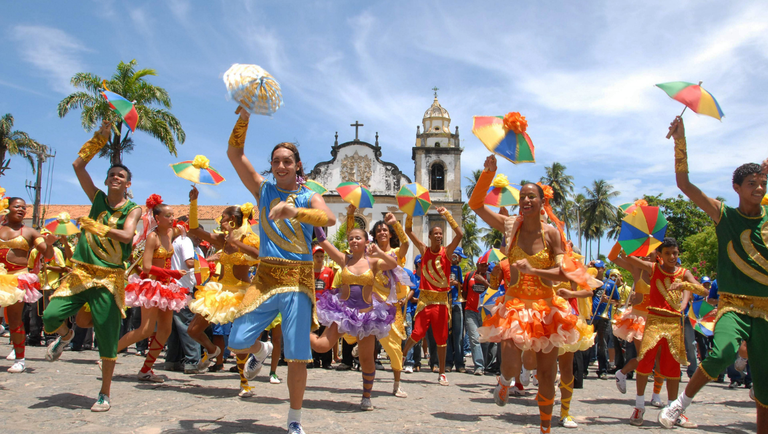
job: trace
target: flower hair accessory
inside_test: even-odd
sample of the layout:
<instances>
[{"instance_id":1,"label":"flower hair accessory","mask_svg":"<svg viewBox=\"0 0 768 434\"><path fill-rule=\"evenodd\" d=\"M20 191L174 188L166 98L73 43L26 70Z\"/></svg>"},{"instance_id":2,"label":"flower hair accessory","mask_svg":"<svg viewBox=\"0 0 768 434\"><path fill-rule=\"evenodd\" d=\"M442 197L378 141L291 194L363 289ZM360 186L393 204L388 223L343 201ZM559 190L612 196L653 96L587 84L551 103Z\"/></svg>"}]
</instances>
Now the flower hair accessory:
<instances>
[{"instance_id":1,"label":"flower hair accessory","mask_svg":"<svg viewBox=\"0 0 768 434\"><path fill-rule=\"evenodd\" d=\"M156 194L153 194L149 196L149 197L146 201L146 206L148 209L152 209L158 205L162 204L163 202L162 197Z\"/></svg>"},{"instance_id":2,"label":"flower hair accessory","mask_svg":"<svg viewBox=\"0 0 768 434\"><path fill-rule=\"evenodd\" d=\"M554 193L552 187L548 185L542 184L541 182L537 182L536 185L538 185L543 190L544 194L544 199L549 200L553 199L554 197Z\"/></svg>"},{"instance_id":3,"label":"flower hair accessory","mask_svg":"<svg viewBox=\"0 0 768 434\"><path fill-rule=\"evenodd\" d=\"M516 134L522 134L526 131L528 124L525 117L518 112L510 112L504 116L504 129L513 131Z\"/></svg>"},{"instance_id":4,"label":"flower hair accessory","mask_svg":"<svg viewBox=\"0 0 768 434\"><path fill-rule=\"evenodd\" d=\"M244 218L244 219L248 219L251 215L253 211L254 207L253 203L247 202L239 206Z\"/></svg>"}]
</instances>

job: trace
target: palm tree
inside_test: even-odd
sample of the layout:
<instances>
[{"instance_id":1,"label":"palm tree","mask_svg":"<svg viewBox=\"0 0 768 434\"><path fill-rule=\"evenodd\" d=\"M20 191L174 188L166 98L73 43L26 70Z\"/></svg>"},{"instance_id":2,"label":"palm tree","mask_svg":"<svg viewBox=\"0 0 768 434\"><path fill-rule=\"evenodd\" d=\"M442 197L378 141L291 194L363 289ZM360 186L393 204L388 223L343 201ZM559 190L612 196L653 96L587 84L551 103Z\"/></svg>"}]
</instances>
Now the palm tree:
<instances>
[{"instance_id":1,"label":"palm tree","mask_svg":"<svg viewBox=\"0 0 768 434\"><path fill-rule=\"evenodd\" d=\"M481 239L488 249L493 247L498 248L500 247L504 237L504 234L500 231L490 228L482 228L481 230L484 234Z\"/></svg>"},{"instance_id":2,"label":"palm tree","mask_svg":"<svg viewBox=\"0 0 768 434\"><path fill-rule=\"evenodd\" d=\"M604 234L609 225L616 217L617 208L609 202L621 193L613 190L613 186L601 179L593 181L592 190L584 186L587 196L582 202L581 208L586 226L589 233L597 239L597 254L600 255L600 239Z\"/></svg>"},{"instance_id":3,"label":"palm tree","mask_svg":"<svg viewBox=\"0 0 768 434\"><path fill-rule=\"evenodd\" d=\"M90 131L97 127L100 122L105 119L113 122L114 132L111 139L98 155L102 157L108 156L112 164L121 163L123 152L130 152L134 146L133 140L127 136L123 137L121 131L122 121L116 113L112 111L100 92L106 82L107 88L133 102L139 117L136 129L146 133L162 142L171 154L177 155L176 143L183 144L185 140L185 133L178 119L167 109L171 109L171 101L167 91L146 81L145 77L158 75L154 69L136 69L137 63L135 59L127 63L121 61L117 67L117 71L109 81L93 74L83 72L75 74L71 80L73 86L82 90L66 96L58 105L58 115L63 118L70 110L81 109L81 123L86 130ZM159 104L160 108L152 107Z\"/></svg>"},{"instance_id":4,"label":"palm tree","mask_svg":"<svg viewBox=\"0 0 768 434\"><path fill-rule=\"evenodd\" d=\"M10 159L6 160L6 154L11 156L20 155L29 161L33 172L35 172L34 160L31 154L26 151L37 150L41 145L30 138L28 134L22 131L13 130L14 120L13 115L7 112L0 120L0 175L4 174L10 163Z\"/></svg>"},{"instance_id":5,"label":"palm tree","mask_svg":"<svg viewBox=\"0 0 768 434\"><path fill-rule=\"evenodd\" d=\"M477 217L471 210L466 202L462 207L462 218L464 235L462 239L462 247L469 260L470 265L474 267L474 258L482 253L478 242L481 240L481 228L478 227L477 222Z\"/></svg>"},{"instance_id":6,"label":"palm tree","mask_svg":"<svg viewBox=\"0 0 768 434\"><path fill-rule=\"evenodd\" d=\"M573 193L574 189L573 176L565 174L566 167L560 163L556 162L553 162L551 167L545 167L545 175L541 179L542 183L550 186L553 190L553 194L554 196L552 200L553 207L562 207L568 199L569 193Z\"/></svg>"},{"instance_id":7,"label":"palm tree","mask_svg":"<svg viewBox=\"0 0 768 434\"><path fill-rule=\"evenodd\" d=\"M465 190L468 200L472 195L473 191L476 184L484 169L472 170L472 177L464 177L468 182L467 187L466 185Z\"/></svg>"},{"instance_id":8,"label":"palm tree","mask_svg":"<svg viewBox=\"0 0 768 434\"><path fill-rule=\"evenodd\" d=\"M608 238L613 239L618 239L621 229L622 221L624 217L626 217L625 213L617 209L615 216L612 220L608 222L608 230L607 234Z\"/></svg>"}]
</instances>

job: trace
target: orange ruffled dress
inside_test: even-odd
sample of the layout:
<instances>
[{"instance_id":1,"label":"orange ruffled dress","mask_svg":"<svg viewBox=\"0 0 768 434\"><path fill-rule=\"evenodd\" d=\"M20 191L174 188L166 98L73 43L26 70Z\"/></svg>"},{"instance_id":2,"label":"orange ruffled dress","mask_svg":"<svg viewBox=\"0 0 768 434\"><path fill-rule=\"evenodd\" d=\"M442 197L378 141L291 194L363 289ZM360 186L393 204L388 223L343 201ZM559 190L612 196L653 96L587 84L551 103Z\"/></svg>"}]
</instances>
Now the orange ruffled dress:
<instances>
[{"instance_id":1,"label":"orange ruffled dress","mask_svg":"<svg viewBox=\"0 0 768 434\"><path fill-rule=\"evenodd\" d=\"M622 314L616 317L616 321L613 325L613 332L615 336L625 341L630 342L634 340L642 340L644 332L648 310L647 306L649 299L650 288L649 284L640 279L635 282L634 292L644 295L641 303L630 307Z\"/></svg>"},{"instance_id":2,"label":"orange ruffled dress","mask_svg":"<svg viewBox=\"0 0 768 434\"><path fill-rule=\"evenodd\" d=\"M548 269L555 265L553 256L547 246L535 254L529 255L515 243L510 249L507 259L500 263L507 285L505 297L499 299L491 311L492 315L486 318L482 326L478 330L481 342L499 342L511 339L519 349L548 352L555 348L577 345L582 336L577 327L578 318L571 313L571 307L565 299L555 296L553 288L545 284L538 276L520 273L517 282L510 285L511 280L510 261L527 259L532 267L538 269Z\"/></svg>"}]
</instances>

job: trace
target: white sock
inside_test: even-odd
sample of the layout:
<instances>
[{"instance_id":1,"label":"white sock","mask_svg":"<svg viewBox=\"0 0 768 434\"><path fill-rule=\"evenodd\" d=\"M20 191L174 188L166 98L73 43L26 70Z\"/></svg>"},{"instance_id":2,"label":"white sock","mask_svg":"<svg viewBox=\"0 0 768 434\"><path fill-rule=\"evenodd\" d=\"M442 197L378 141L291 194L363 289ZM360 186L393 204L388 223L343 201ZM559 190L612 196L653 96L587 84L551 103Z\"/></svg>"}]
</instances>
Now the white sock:
<instances>
[{"instance_id":1,"label":"white sock","mask_svg":"<svg viewBox=\"0 0 768 434\"><path fill-rule=\"evenodd\" d=\"M678 401L682 406L684 410L692 403L692 397L688 397L684 392L678 397Z\"/></svg>"},{"instance_id":2,"label":"white sock","mask_svg":"<svg viewBox=\"0 0 768 434\"><path fill-rule=\"evenodd\" d=\"M504 378L503 375L500 375L499 378L501 384L505 386L510 386L512 380Z\"/></svg>"},{"instance_id":3,"label":"white sock","mask_svg":"<svg viewBox=\"0 0 768 434\"><path fill-rule=\"evenodd\" d=\"M626 379L627 376L620 371L617 371L616 374L616 378L623 380Z\"/></svg>"},{"instance_id":4,"label":"white sock","mask_svg":"<svg viewBox=\"0 0 768 434\"><path fill-rule=\"evenodd\" d=\"M256 358L260 360L266 358L267 354L266 353L267 342L261 342L261 346L260 350L256 353L254 355Z\"/></svg>"},{"instance_id":5,"label":"white sock","mask_svg":"<svg viewBox=\"0 0 768 434\"><path fill-rule=\"evenodd\" d=\"M635 407L639 409L644 409L645 406L644 395L637 395L636 398L636 403Z\"/></svg>"},{"instance_id":6,"label":"white sock","mask_svg":"<svg viewBox=\"0 0 768 434\"><path fill-rule=\"evenodd\" d=\"M661 402L661 398L659 394L653 393L652 396L652 401L656 401Z\"/></svg>"},{"instance_id":7,"label":"white sock","mask_svg":"<svg viewBox=\"0 0 768 434\"><path fill-rule=\"evenodd\" d=\"M288 423L289 425L294 422L301 423L301 414L302 410L300 409L296 410L296 409L289 408L288 417Z\"/></svg>"}]
</instances>

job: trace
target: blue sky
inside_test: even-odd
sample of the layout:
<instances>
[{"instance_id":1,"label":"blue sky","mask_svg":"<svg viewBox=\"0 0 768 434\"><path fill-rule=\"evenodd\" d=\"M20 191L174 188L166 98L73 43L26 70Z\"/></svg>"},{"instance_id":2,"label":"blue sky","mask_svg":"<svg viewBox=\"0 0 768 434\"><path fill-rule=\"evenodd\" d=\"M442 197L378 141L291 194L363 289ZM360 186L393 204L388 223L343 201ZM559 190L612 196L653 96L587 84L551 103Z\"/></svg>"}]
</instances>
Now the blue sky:
<instances>
[{"instance_id":1,"label":"blue sky","mask_svg":"<svg viewBox=\"0 0 768 434\"><path fill-rule=\"evenodd\" d=\"M188 138L174 158L157 141L142 133L135 134L136 149L123 160L134 172L133 191L138 202L157 192L170 204L186 203L189 184L173 175L168 165L204 153L228 180L222 186L202 188L201 204L240 203L250 198L225 157L226 142L235 120L234 103L227 100L221 76L232 63L255 63L272 73L282 86L285 105L271 118L252 118L246 151L257 167L266 168L269 149L280 141L298 141L306 167L328 159L336 130L341 142L355 138L350 123L361 121L360 139L372 142L378 130L384 159L398 164L405 173L414 173L410 150L423 114L432 102L432 86L440 87L439 100L452 116L452 127L459 126L463 147L462 168L465 175L481 167L487 151L471 133L472 115L498 115L517 110L527 117L537 154L536 165L501 164L500 170L512 180L540 178L546 165L559 160L575 178L578 189L602 177L622 193L616 205L646 194L675 194L672 143L664 138L669 123L683 108L652 85L668 81L700 81L717 97L727 117L721 122L689 112L685 115L692 178L705 192L737 202L729 183L733 168L745 162L760 162L768 156L765 94L768 50L768 6L759 2L686 1L606 2L478 2L426 1L192 2L166 1L5 3L0 21L0 113L13 113L16 127L57 151L51 203L86 203L70 165L82 143L91 136L81 128L78 111L59 119L55 105L73 89L68 82L75 72L87 71L108 78L120 60L137 59L140 67L158 70L151 82L167 89ZM23 196L24 181L34 178L27 162L14 157L9 173L0 181L10 194ZM103 158L88 165L97 182L109 165Z\"/></svg>"}]
</instances>

